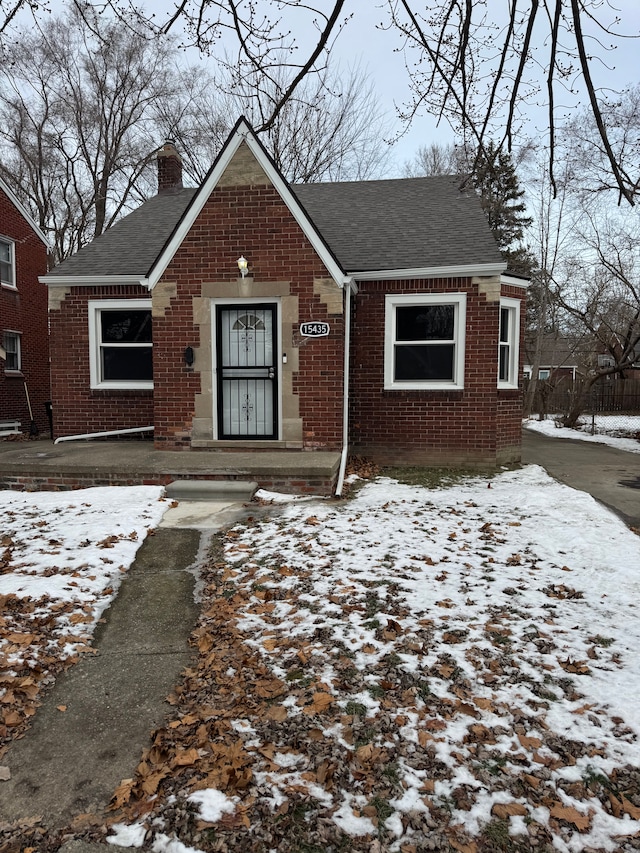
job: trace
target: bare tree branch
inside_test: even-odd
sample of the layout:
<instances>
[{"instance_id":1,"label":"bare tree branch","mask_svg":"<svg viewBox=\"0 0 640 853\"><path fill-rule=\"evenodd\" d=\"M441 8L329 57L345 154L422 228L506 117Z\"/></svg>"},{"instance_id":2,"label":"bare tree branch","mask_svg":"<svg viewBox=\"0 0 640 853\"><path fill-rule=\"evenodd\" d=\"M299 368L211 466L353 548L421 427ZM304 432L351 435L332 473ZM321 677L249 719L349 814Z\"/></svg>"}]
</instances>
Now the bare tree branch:
<instances>
[{"instance_id":1,"label":"bare tree branch","mask_svg":"<svg viewBox=\"0 0 640 853\"><path fill-rule=\"evenodd\" d=\"M559 88L563 86L575 107L579 90L584 91L604 149L602 183L615 187L621 199L633 205L639 184L622 167L603 115L604 87L593 70L612 48L613 41L640 37L615 11L610 0L493 0L446 0L442 3L423 4L412 0L382 0L388 16L387 34L401 36L410 96L399 111L408 126L423 109L447 121L480 153L487 138L510 151L519 133L523 115L541 91L547 93L546 114L552 181L558 132L563 120L557 111ZM305 78L319 73L348 19L346 0L178 0L167 13L145 11L141 0L71 0L89 16L90 10L112 16L147 38L179 30L185 46L194 46L234 72L236 83L261 77L272 102L262 97L260 130L270 131L287 101L295 99ZM20 12L30 11L38 19L43 15L37 0L0 0L0 36L9 39ZM308 39L309 31L316 32L311 45ZM224 58L234 52L234 61Z\"/></svg>"}]
</instances>

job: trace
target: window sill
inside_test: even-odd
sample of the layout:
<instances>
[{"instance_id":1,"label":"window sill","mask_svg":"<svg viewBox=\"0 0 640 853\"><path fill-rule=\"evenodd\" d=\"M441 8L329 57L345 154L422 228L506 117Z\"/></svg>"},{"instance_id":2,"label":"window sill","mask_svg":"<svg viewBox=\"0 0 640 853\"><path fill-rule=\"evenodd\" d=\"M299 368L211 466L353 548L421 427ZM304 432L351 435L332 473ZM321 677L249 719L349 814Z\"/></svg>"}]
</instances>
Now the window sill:
<instances>
[{"instance_id":1,"label":"window sill","mask_svg":"<svg viewBox=\"0 0 640 853\"><path fill-rule=\"evenodd\" d=\"M152 391L154 387L152 383L104 383L97 385L91 385L89 389L93 392L108 391Z\"/></svg>"},{"instance_id":2,"label":"window sill","mask_svg":"<svg viewBox=\"0 0 640 853\"><path fill-rule=\"evenodd\" d=\"M7 282L0 282L0 286L4 289L9 290L16 292L17 292L17 287L15 284L11 284Z\"/></svg>"},{"instance_id":3,"label":"window sill","mask_svg":"<svg viewBox=\"0 0 640 853\"><path fill-rule=\"evenodd\" d=\"M6 377L11 378L24 378L24 373L20 370L15 370L5 369L4 373Z\"/></svg>"},{"instance_id":4,"label":"window sill","mask_svg":"<svg viewBox=\"0 0 640 853\"><path fill-rule=\"evenodd\" d=\"M419 382L409 383L405 382L403 383L385 384L384 391L415 391L420 392L424 391L428 392L441 391L448 392L465 390L463 385L448 383L425 383Z\"/></svg>"}]
</instances>

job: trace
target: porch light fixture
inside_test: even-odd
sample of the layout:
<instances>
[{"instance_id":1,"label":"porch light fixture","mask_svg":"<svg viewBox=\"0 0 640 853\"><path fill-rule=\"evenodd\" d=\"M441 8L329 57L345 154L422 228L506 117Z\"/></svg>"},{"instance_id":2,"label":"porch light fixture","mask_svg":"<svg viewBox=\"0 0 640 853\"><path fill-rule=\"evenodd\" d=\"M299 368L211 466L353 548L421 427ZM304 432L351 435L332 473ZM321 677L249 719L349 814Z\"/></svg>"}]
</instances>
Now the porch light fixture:
<instances>
[{"instance_id":1,"label":"porch light fixture","mask_svg":"<svg viewBox=\"0 0 640 853\"><path fill-rule=\"evenodd\" d=\"M246 277L248 270L248 262L244 256L241 256L237 261L238 268L240 272L242 278Z\"/></svg>"},{"instance_id":2,"label":"porch light fixture","mask_svg":"<svg viewBox=\"0 0 640 853\"><path fill-rule=\"evenodd\" d=\"M184 360L187 367L191 367L195 360L195 355L193 347L187 346L184 351Z\"/></svg>"}]
</instances>

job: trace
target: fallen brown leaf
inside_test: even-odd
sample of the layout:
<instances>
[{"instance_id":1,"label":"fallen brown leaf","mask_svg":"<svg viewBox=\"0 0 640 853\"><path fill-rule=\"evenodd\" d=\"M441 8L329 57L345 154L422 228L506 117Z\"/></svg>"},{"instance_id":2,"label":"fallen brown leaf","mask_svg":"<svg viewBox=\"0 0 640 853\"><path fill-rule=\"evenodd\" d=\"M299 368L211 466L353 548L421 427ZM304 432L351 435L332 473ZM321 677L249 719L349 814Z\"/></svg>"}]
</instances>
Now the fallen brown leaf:
<instances>
[{"instance_id":1,"label":"fallen brown leaf","mask_svg":"<svg viewBox=\"0 0 640 853\"><path fill-rule=\"evenodd\" d=\"M590 817L579 812L575 808L564 806L560 803L556 803L550 810L550 815L555 818L571 823L581 832L588 830L590 825Z\"/></svg>"}]
</instances>

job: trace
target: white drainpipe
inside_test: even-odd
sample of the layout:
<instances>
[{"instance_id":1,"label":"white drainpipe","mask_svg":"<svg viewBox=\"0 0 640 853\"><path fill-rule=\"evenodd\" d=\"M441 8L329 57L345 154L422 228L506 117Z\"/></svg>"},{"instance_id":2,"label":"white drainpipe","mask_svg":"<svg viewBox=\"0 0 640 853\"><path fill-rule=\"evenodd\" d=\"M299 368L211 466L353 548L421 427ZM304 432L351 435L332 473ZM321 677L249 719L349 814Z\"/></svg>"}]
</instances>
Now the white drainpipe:
<instances>
[{"instance_id":1,"label":"white drainpipe","mask_svg":"<svg viewBox=\"0 0 640 853\"><path fill-rule=\"evenodd\" d=\"M151 426L134 428L83 434L60 437L55 440L54 445L62 442L103 437L153 431L155 427Z\"/></svg>"},{"instance_id":2,"label":"white drainpipe","mask_svg":"<svg viewBox=\"0 0 640 853\"><path fill-rule=\"evenodd\" d=\"M343 447L341 457L338 479L335 492L335 497L340 497L343 489L348 455L349 427L348 413L349 409L349 384L350 350L351 304L352 291L355 287L354 279L350 279L346 282L345 317L344 369L343 422Z\"/></svg>"}]
</instances>

